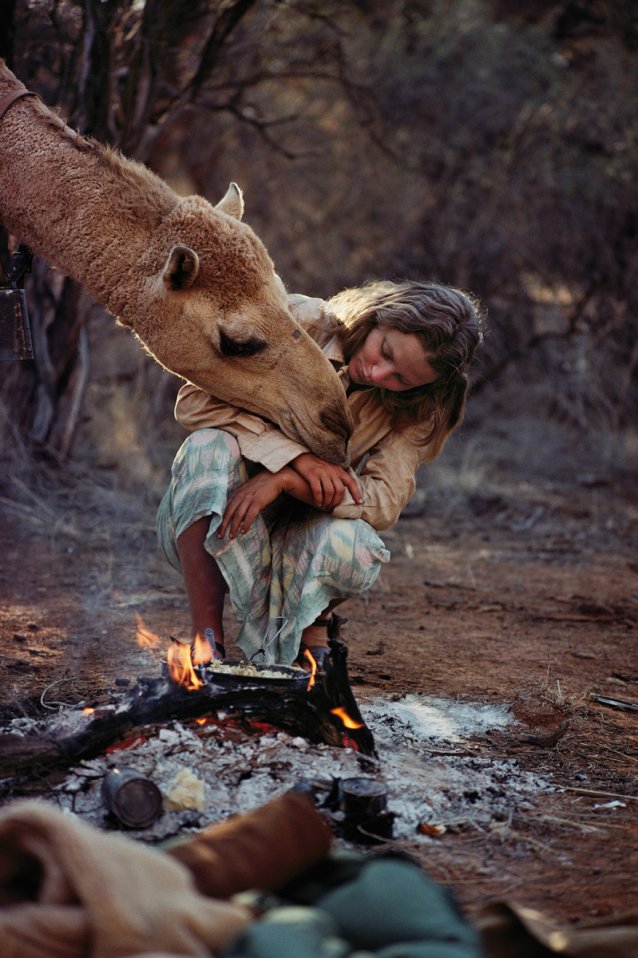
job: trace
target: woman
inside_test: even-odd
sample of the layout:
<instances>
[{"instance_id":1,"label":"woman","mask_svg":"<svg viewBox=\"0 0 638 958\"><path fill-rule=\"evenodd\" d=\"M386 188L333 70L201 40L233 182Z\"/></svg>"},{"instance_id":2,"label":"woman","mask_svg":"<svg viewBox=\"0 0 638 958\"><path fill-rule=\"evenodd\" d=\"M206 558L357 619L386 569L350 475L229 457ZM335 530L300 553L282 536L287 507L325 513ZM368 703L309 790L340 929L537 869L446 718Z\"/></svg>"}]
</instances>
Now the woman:
<instances>
[{"instance_id":1,"label":"woman","mask_svg":"<svg viewBox=\"0 0 638 958\"><path fill-rule=\"evenodd\" d=\"M433 283L384 281L345 291L326 301L300 296L288 297L292 313L332 361L346 391L355 426L350 445L351 470L327 463L255 415L220 402L188 383L179 390L175 418L191 432L174 459L171 482L158 511L158 537L168 559L183 575L191 613L193 635L205 639L199 660L224 657L223 607L227 591L241 626L236 641L248 659L285 664L301 661L308 648L320 666L327 653L333 608L349 596L370 590L389 554L376 532L392 525L415 490L417 468L439 454L447 437L462 421L467 392L469 363L483 336L480 305L467 293ZM275 637L272 623L284 624Z\"/></svg>"}]
</instances>

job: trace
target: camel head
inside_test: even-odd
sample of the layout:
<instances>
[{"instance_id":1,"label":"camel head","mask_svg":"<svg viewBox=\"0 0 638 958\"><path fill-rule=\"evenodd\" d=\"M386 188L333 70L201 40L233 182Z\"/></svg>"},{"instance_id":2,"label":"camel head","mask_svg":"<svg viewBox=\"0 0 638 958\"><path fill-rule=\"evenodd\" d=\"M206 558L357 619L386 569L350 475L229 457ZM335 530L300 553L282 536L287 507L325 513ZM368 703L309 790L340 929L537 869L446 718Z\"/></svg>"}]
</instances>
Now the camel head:
<instances>
[{"instance_id":1,"label":"camel head","mask_svg":"<svg viewBox=\"0 0 638 958\"><path fill-rule=\"evenodd\" d=\"M352 428L343 387L329 362L308 334L294 320L288 308L286 291L264 246L249 226L242 223L243 199L239 187L232 183L224 198L214 207L199 195L182 198L162 220L140 262L132 265L134 284L139 282L139 266L146 282L141 294L143 310L137 302L130 314L135 322L128 321L126 305L119 311L119 322L132 326L139 339L166 368L218 398L264 417L322 458L339 464L347 464L347 444Z\"/></svg>"},{"instance_id":2,"label":"camel head","mask_svg":"<svg viewBox=\"0 0 638 958\"><path fill-rule=\"evenodd\" d=\"M273 421L286 433L326 460L345 464L351 425L344 391L326 356L294 320L288 309L285 290L261 241L241 220L243 203L240 189L233 184L216 208L199 196L180 198L168 185L147 168L67 128L61 119L23 86L0 59L0 216L7 229L82 285L139 338L143 345L165 368L224 401L245 408Z\"/></svg>"}]
</instances>

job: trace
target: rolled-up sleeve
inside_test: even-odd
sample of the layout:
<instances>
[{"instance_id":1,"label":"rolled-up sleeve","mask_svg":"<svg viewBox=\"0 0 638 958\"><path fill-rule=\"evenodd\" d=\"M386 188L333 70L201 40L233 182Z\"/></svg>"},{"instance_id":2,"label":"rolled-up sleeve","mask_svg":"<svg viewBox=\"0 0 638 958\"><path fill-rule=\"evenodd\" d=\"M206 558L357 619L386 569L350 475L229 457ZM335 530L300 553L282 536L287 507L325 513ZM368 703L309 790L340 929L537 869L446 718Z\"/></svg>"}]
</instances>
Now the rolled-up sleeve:
<instances>
[{"instance_id":1,"label":"rolled-up sleeve","mask_svg":"<svg viewBox=\"0 0 638 958\"><path fill-rule=\"evenodd\" d=\"M357 505L348 492L340 505L334 509L332 514L340 518L362 518L377 530L387 529L398 521L401 511L416 490L416 473L420 465L432 458L433 454L424 440L423 428L419 427L390 433L372 449L358 477L363 496L363 504Z\"/></svg>"},{"instance_id":2,"label":"rolled-up sleeve","mask_svg":"<svg viewBox=\"0 0 638 958\"><path fill-rule=\"evenodd\" d=\"M284 435L277 427L246 411L216 399L188 382L179 389L175 407L175 417L180 424L190 432L204 428L218 428L230 433L237 439L242 455L246 458L263 466L272 472L277 472L302 453L308 452L307 448Z\"/></svg>"}]
</instances>

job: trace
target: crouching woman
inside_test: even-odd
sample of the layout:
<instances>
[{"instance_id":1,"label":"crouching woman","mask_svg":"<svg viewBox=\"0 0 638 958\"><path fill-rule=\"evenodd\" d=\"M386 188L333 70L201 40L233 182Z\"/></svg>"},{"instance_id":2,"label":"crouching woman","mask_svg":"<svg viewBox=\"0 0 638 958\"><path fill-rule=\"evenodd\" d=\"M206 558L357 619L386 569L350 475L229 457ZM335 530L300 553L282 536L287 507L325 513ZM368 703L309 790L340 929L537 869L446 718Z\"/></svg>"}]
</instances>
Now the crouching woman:
<instances>
[{"instance_id":1,"label":"crouching woman","mask_svg":"<svg viewBox=\"0 0 638 958\"><path fill-rule=\"evenodd\" d=\"M350 444L350 469L327 463L259 417L215 399L188 383L179 390L175 416L190 433L175 457L170 484L157 512L158 539L169 562L182 573L191 614L192 635L204 640L203 660L225 656L223 612L227 593L239 623L236 643L249 660L288 664L302 660L306 647L320 664L327 651L333 609L346 598L370 590L389 554L377 532L394 524L416 488L417 468L438 455L450 433L462 422L471 360L482 338L482 309L472 296L453 288L426 282L381 282L346 290L327 301L297 295L288 298L292 314L333 363L343 385L355 425Z\"/></svg>"}]
</instances>

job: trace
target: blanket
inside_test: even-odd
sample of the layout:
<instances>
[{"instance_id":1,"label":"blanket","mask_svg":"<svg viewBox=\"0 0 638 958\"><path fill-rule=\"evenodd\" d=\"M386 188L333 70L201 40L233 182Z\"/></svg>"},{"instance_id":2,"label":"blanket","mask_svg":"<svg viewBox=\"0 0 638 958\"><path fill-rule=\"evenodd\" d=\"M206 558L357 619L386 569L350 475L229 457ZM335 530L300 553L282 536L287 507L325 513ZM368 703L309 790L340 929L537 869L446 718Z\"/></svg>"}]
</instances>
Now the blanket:
<instances>
[{"instance_id":1,"label":"blanket","mask_svg":"<svg viewBox=\"0 0 638 958\"><path fill-rule=\"evenodd\" d=\"M240 905L204 897L196 890L189 871L170 856L117 834L102 832L42 801L21 801L8 805L0 813L0 952L4 958L131 958L143 955L206 958L223 950L252 918L250 911Z\"/></svg>"},{"instance_id":2,"label":"blanket","mask_svg":"<svg viewBox=\"0 0 638 958\"><path fill-rule=\"evenodd\" d=\"M177 843L167 854L111 832L102 832L43 801L18 801L0 810L0 954L2 958L204 958L219 954L231 958L355 958L444 958L479 958L548 958L553 954L577 958L634 958L638 953L638 915L581 928L564 927L522 905L496 901L481 909L471 924L458 910L447 892L426 877L414 863L392 856L326 855L330 841L329 829L319 812L302 796L290 792L257 809ZM270 895L245 896L246 902L218 900L249 889L268 890Z\"/></svg>"}]
</instances>

